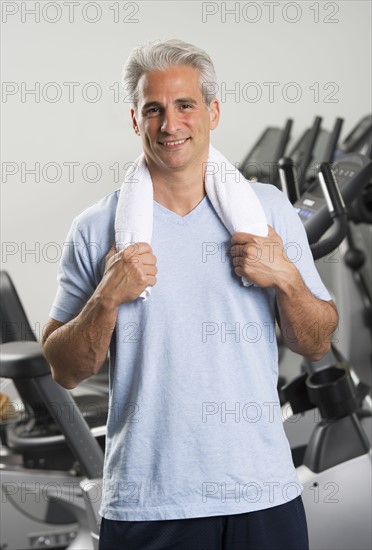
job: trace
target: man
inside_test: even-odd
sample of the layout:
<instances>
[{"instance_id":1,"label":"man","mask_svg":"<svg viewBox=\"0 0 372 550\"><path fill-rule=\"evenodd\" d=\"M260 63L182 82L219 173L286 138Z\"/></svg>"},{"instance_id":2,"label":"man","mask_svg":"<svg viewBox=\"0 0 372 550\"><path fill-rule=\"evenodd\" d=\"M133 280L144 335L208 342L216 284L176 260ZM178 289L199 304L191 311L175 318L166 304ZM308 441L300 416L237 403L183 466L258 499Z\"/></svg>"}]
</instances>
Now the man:
<instances>
[{"instance_id":1,"label":"man","mask_svg":"<svg viewBox=\"0 0 372 550\"><path fill-rule=\"evenodd\" d=\"M110 410L107 429L100 549L183 550L306 549L308 544L305 517L295 470L282 426L277 393L277 349L273 329L276 314L285 341L292 350L316 361L328 351L330 336L337 323L337 312L315 269L301 221L283 195L271 185L251 184L266 214L269 226L267 238L241 232L230 235L217 215L205 191L204 181L211 131L219 125L219 101L208 91L215 80L213 65L207 53L189 44L173 40L142 45L133 51L125 67L124 82L134 96L131 114L134 130L140 137L154 192L153 234L151 243L139 242L117 253L115 245L114 221L118 198L118 190L86 210L73 223L69 238L74 245L62 260L59 276L59 288L44 337L44 349L56 381L69 389L100 370L110 348ZM231 243L230 254L201 255L207 242L216 244L221 252ZM291 262L285 251L289 244L295 245L296 257ZM153 289L148 300L138 298L149 285ZM254 284L247 288L240 282L243 275ZM103 255L97 259L92 252L91 242Z\"/></svg>"}]
</instances>

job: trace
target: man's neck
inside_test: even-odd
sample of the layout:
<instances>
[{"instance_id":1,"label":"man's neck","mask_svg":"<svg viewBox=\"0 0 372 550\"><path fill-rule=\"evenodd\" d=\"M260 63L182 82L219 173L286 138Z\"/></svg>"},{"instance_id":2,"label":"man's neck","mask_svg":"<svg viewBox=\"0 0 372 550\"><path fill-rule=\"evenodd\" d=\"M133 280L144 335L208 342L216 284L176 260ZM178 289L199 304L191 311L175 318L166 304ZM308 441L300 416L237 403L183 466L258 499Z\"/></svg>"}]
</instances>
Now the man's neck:
<instances>
[{"instance_id":1,"label":"man's neck","mask_svg":"<svg viewBox=\"0 0 372 550\"><path fill-rule=\"evenodd\" d=\"M164 188L160 189L154 185L154 200L166 208L174 212L180 216L185 216L190 212L202 201L206 194L203 183L197 189L192 186L187 186L185 185L178 189L174 188L172 191L169 186Z\"/></svg>"},{"instance_id":2,"label":"man's neck","mask_svg":"<svg viewBox=\"0 0 372 550\"><path fill-rule=\"evenodd\" d=\"M153 184L154 194L154 200L166 208L181 216L185 216L199 204L206 194L205 190L203 172L201 166L200 171L194 170L173 170L166 173L150 169Z\"/></svg>"}]
</instances>

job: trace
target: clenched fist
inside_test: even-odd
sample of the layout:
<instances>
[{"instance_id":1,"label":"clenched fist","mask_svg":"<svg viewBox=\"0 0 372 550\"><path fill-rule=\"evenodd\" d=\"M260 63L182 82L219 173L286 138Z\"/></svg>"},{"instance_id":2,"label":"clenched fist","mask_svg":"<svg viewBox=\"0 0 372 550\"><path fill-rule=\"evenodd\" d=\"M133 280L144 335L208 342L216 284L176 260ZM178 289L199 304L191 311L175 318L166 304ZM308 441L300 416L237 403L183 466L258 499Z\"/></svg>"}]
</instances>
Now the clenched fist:
<instances>
[{"instance_id":1,"label":"clenched fist","mask_svg":"<svg viewBox=\"0 0 372 550\"><path fill-rule=\"evenodd\" d=\"M118 307L120 304L133 301L149 286L155 286L157 270L156 263L157 259L153 253L151 247L148 243L139 242L130 245L117 253L115 243L111 248L106 256L104 276L96 290L101 298L106 300L114 307Z\"/></svg>"},{"instance_id":2,"label":"clenched fist","mask_svg":"<svg viewBox=\"0 0 372 550\"><path fill-rule=\"evenodd\" d=\"M238 232L232 235L232 245L230 251L232 258L235 273L239 276L244 276L250 281L255 284L262 287L273 287L278 289L290 279L296 277L297 270L293 263L289 260L286 254L281 237L275 231L271 226L267 226L269 230L267 238L247 233Z\"/></svg>"}]
</instances>

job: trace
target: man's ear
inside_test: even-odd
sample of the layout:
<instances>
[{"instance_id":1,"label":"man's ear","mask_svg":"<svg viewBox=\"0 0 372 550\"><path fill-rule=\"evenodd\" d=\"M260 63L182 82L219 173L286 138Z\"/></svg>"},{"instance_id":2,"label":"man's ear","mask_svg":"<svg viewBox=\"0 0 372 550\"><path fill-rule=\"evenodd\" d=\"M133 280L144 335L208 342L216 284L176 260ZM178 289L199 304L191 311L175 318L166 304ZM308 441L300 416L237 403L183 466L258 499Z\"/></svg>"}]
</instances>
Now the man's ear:
<instances>
[{"instance_id":1,"label":"man's ear","mask_svg":"<svg viewBox=\"0 0 372 550\"><path fill-rule=\"evenodd\" d=\"M209 109L210 121L210 129L213 130L218 126L220 115L220 105L218 99L217 100L216 98L211 101Z\"/></svg>"},{"instance_id":2,"label":"man's ear","mask_svg":"<svg viewBox=\"0 0 372 550\"><path fill-rule=\"evenodd\" d=\"M140 133L139 129L138 124L135 113L135 111L133 108L130 110L132 121L132 125L134 130L137 135L140 135Z\"/></svg>"}]
</instances>

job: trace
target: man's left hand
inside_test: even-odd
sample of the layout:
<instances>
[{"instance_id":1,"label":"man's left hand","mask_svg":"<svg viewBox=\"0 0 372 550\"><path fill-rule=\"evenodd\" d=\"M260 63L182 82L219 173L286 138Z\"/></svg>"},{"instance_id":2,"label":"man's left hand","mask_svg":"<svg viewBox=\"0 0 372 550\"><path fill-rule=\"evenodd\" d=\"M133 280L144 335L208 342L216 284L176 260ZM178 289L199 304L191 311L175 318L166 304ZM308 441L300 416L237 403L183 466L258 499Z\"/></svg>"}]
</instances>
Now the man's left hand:
<instances>
[{"instance_id":1,"label":"man's left hand","mask_svg":"<svg viewBox=\"0 0 372 550\"><path fill-rule=\"evenodd\" d=\"M296 277L297 270L294 265L287 257L281 238L272 227L268 224L268 237L263 237L247 233L239 232L233 234L231 242L232 244L230 251L236 275L245 277L255 284L262 287L273 287L278 289L291 278Z\"/></svg>"}]
</instances>

